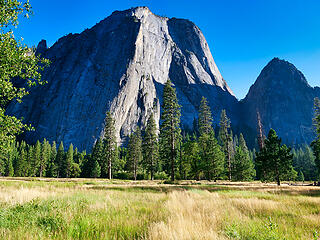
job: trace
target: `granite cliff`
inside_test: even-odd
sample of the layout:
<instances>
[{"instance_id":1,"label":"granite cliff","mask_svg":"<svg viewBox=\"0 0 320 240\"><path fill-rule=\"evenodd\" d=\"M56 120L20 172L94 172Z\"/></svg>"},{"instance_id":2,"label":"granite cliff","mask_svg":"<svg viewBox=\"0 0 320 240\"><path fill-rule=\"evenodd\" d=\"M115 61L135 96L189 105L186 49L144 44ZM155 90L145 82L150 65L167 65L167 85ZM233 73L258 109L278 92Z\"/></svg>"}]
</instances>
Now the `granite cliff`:
<instances>
[{"instance_id":1,"label":"granite cliff","mask_svg":"<svg viewBox=\"0 0 320 240\"><path fill-rule=\"evenodd\" d=\"M286 61L274 58L263 69L255 82L251 87L245 98L240 102L242 112L240 121L250 126L256 127L257 117L257 110L260 114L266 135L271 127L275 129L278 135L282 137L283 141L289 144L310 143L315 136L314 129L312 128L313 108L313 102L315 97L320 97L320 92L318 87L313 88L308 83L304 75L292 64Z\"/></svg>"},{"instance_id":2,"label":"granite cliff","mask_svg":"<svg viewBox=\"0 0 320 240\"><path fill-rule=\"evenodd\" d=\"M37 49L37 53L51 61L51 65L43 72L43 79L49 83L31 90L31 94L25 97L22 104L13 103L8 107L8 112L24 119L35 127L36 131L26 133L24 137L30 142L46 137L50 141L62 141L67 145L72 143L81 150L90 150L96 139L103 134L103 126L106 112L110 110L116 120L116 128L118 140L123 139L138 125L143 126L152 111L158 123L159 121L163 85L169 77L176 88L179 102L182 107L182 124L190 126L197 115L197 111L202 95L208 99L214 116L219 116L221 109L226 109L233 122L237 124L238 116L238 102L217 68L203 34L195 24L187 20L161 17L154 14L145 6L123 11L117 11L91 28L86 30L79 34L70 34L61 38L51 47L47 48L45 40L40 42Z\"/></svg>"}]
</instances>

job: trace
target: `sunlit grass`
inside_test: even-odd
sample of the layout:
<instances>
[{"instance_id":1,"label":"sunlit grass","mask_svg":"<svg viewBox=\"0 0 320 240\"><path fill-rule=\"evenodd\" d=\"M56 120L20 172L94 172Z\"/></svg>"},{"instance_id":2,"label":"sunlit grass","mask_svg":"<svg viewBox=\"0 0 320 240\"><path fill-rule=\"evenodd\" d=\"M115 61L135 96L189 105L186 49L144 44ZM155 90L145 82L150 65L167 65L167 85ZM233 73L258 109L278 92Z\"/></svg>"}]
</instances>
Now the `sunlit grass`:
<instances>
[{"instance_id":1,"label":"sunlit grass","mask_svg":"<svg viewBox=\"0 0 320 240\"><path fill-rule=\"evenodd\" d=\"M164 184L160 181L156 182L142 181L136 182L130 181L94 179L59 180L51 179L12 179L0 178L0 239L253 239L320 239L320 188L310 186L294 186L284 185L280 188L272 184L250 183L236 183L220 182L216 183L184 181L176 185Z\"/></svg>"}]
</instances>

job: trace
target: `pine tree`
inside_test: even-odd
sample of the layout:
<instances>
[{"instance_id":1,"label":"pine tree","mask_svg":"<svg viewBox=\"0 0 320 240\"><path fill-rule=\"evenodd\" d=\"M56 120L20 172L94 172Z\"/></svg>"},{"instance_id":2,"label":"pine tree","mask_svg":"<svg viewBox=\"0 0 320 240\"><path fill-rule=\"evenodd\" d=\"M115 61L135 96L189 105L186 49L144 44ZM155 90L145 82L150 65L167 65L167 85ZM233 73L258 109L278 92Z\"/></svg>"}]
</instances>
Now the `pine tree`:
<instances>
[{"instance_id":1,"label":"pine tree","mask_svg":"<svg viewBox=\"0 0 320 240\"><path fill-rule=\"evenodd\" d=\"M228 173L228 178L230 182L232 178L232 162L231 164L232 158L232 137L230 131L230 119L227 117L226 112L225 110L222 110L220 118L220 121L219 138L221 142L223 151L225 153L226 161L226 166Z\"/></svg>"},{"instance_id":2,"label":"pine tree","mask_svg":"<svg viewBox=\"0 0 320 240\"><path fill-rule=\"evenodd\" d=\"M300 170L298 174L297 181L304 182L305 180L303 172Z\"/></svg>"},{"instance_id":3,"label":"pine tree","mask_svg":"<svg viewBox=\"0 0 320 240\"><path fill-rule=\"evenodd\" d=\"M138 167L141 161L142 157L142 149L141 147L142 143L141 136L141 132L139 127L138 126L134 133L131 134L129 139L128 150L128 158L127 158L129 169L133 172L134 180L137 180L137 175Z\"/></svg>"},{"instance_id":4,"label":"pine tree","mask_svg":"<svg viewBox=\"0 0 320 240\"><path fill-rule=\"evenodd\" d=\"M184 160L184 161L190 165L190 172L188 173L193 179L200 180L203 168L200 153L200 149L198 141L196 134L192 135L192 139L188 136L187 135L186 140L183 144Z\"/></svg>"},{"instance_id":5,"label":"pine tree","mask_svg":"<svg viewBox=\"0 0 320 240\"><path fill-rule=\"evenodd\" d=\"M33 176L33 172L32 165L34 153L34 146L30 145L29 144L28 150L27 157L29 165L27 176Z\"/></svg>"},{"instance_id":6,"label":"pine tree","mask_svg":"<svg viewBox=\"0 0 320 240\"><path fill-rule=\"evenodd\" d=\"M255 171L253 162L251 158L250 159L249 151L246 145L246 143L242 134L240 134L239 140L239 144L236 148L236 152L235 153L233 170L232 179L236 181L252 181L255 176Z\"/></svg>"},{"instance_id":7,"label":"pine tree","mask_svg":"<svg viewBox=\"0 0 320 240\"><path fill-rule=\"evenodd\" d=\"M38 139L35 145L35 146L33 150L33 155L31 164L32 174L31 176L39 176L39 169L41 161L41 144Z\"/></svg>"},{"instance_id":8,"label":"pine tree","mask_svg":"<svg viewBox=\"0 0 320 240\"><path fill-rule=\"evenodd\" d=\"M58 165L56 160L57 154L57 150L56 143L54 140L51 147L50 156L50 157L47 168L48 170L48 172L47 176L50 177L57 177L58 175Z\"/></svg>"},{"instance_id":9,"label":"pine tree","mask_svg":"<svg viewBox=\"0 0 320 240\"><path fill-rule=\"evenodd\" d=\"M268 137L265 141L265 147L257 155L256 161L259 167L265 169L266 176L266 180L275 180L279 186L280 185L280 181L284 179L288 179L288 176L293 173L293 168L292 164L293 156L290 151L292 150L285 145L281 145L281 140L272 128L269 132Z\"/></svg>"},{"instance_id":10,"label":"pine tree","mask_svg":"<svg viewBox=\"0 0 320 240\"><path fill-rule=\"evenodd\" d=\"M199 131L200 135L206 134L209 135L213 129L212 126L212 120L213 120L210 108L208 105L207 99L204 97L202 97L202 98L199 109Z\"/></svg>"},{"instance_id":11,"label":"pine tree","mask_svg":"<svg viewBox=\"0 0 320 240\"><path fill-rule=\"evenodd\" d=\"M99 138L95 143L93 149L92 148L91 158L99 163L99 166L106 165L108 164L103 162L106 160L104 158L104 149L103 142L102 138ZM94 163L93 161L92 164Z\"/></svg>"},{"instance_id":12,"label":"pine tree","mask_svg":"<svg viewBox=\"0 0 320 240\"><path fill-rule=\"evenodd\" d=\"M91 177L95 178L99 178L101 174L101 168L97 160L92 159L93 161L93 166L90 176Z\"/></svg>"},{"instance_id":13,"label":"pine tree","mask_svg":"<svg viewBox=\"0 0 320 240\"><path fill-rule=\"evenodd\" d=\"M307 145L304 145L298 149L294 149L292 150L293 156L293 163L294 167L297 172L302 172L306 181L314 181L318 180L318 173L317 168L315 164L315 157L311 148Z\"/></svg>"},{"instance_id":14,"label":"pine tree","mask_svg":"<svg viewBox=\"0 0 320 240\"><path fill-rule=\"evenodd\" d=\"M56 157L57 169L57 177L65 177L66 173L64 164L65 160L65 155L64 148L62 140L61 142L58 149Z\"/></svg>"},{"instance_id":15,"label":"pine tree","mask_svg":"<svg viewBox=\"0 0 320 240\"><path fill-rule=\"evenodd\" d=\"M66 155L64 164L65 170L65 175L67 178L72 177L73 163L74 165L73 156L73 144L70 144L69 148Z\"/></svg>"},{"instance_id":16,"label":"pine tree","mask_svg":"<svg viewBox=\"0 0 320 240\"><path fill-rule=\"evenodd\" d=\"M314 101L314 114L313 123L316 130L317 136L317 138L311 143L311 147L313 151L315 158L315 163L317 167L318 171L318 180L320 180L320 102L319 98L315 98Z\"/></svg>"},{"instance_id":17,"label":"pine tree","mask_svg":"<svg viewBox=\"0 0 320 240\"><path fill-rule=\"evenodd\" d=\"M105 123L104 134L103 145L104 151L103 149L104 155L103 160L101 164L101 174L104 178L106 176L110 179L112 179L112 166L113 162L117 160L117 146L115 133L114 120L110 112L107 112Z\"/></svg>"},{"instance_id":18,"label":"pine tree","mask_svg":"<svg viewBox=\"0 0 320 240\"><path fill-rule=\"evenodd\" d=\"M181 138L180 119L180 106L178 102L175 89L171 86L172 84L169 79L164 86L163 97L161 120L162 120L160 128L160 154L161 160L166 163L166 168L167 172L171 174L171 180L174 181L175 177L175 170L176 166L177 154L179 147L179 142Z\"/></svg>"},{"instance_id":19,"label":"pine tree","mask_svg":"<svg viewBox=\"0 0 320 240\"><path fill-rule=\"evenodd\" d=\"M18 157L17 161L14 167L15 171L15 176L19 176L26 177L28 173L28 167L27 150L26 143L23 141L22 141L19 148L19 153L20 153Z\"/></svg>"},{"instance_id":20,"label":"pine tree","mask_svg":"<svg viewBox=\"0 0 320 240\"><path fill-rule=\"evenodd\" d=\"M146 129L145 127L145 131L142 148L143 146L143 163L144 165L151 177L151 180L154 180L154 172L155 174L158 158L158 143L157 130L156 123L154 119L153 114L151 114L147 122Z\"/></svg>"},{"instance_id":21,"label":"pine tree","mask_svg":"<svg viewBox=\"0 0 320 240\"><path fill-rule=\"evenodd\" d=\"M224 169L224 162L225 156L217 140L214 135L214 131L212 129L209 134L203 133L199 138L199 144L201 160L202 164L201 165L204 172L207 180L212 180L212 179L216 181L221 175Z\"/></svg>"},{"instance_id":22,"label":"pine tree","mask_svg":"<svg viewBox=\"0 0 320 240\"><path fill-rule=\"evenodd\" d=\"M40 164L39 165L39 175L40 177L45 176L46 170L46 168L48 164L50 158L51 148L51 147L49 143L45 138L41 146Z\"/></svg>"}]
</instances>

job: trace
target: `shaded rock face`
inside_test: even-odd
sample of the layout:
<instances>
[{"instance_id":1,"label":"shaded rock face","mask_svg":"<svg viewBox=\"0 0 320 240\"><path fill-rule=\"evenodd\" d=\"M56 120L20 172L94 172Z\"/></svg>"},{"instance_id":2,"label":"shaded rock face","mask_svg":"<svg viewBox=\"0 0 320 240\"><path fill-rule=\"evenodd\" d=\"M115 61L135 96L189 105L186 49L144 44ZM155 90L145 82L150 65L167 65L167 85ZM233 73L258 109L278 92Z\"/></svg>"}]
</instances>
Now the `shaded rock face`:
<instances>
[{"instance_id":1,"label":"shaded rock face","mask_svg":"<svg viewBox=\"0 0 320 240\"><path fill-rule=\"evenodd\" d=\"M107 111L111 112L116 121L116 128L118 140L123 140L138 125L143 126L151 113L155 113L155 119L159 123L163 86L169 77L176 87L179 103L182 107L182 124L190 126L197 115L197 111L202 96L207 97L217 122L221 109L226 109L233 122L237 122L237 107L238 102L222 77L213 59L206 41L199 28L188 20L163 18L155 15L146 6L114 13L90 29L86 30L80 34L70 34L60 39L48 50L45 41L40 42L37 52L42 56L50 59L51 65L43 74L43 79L49 83L31 90L31 94L25 97L22 104L13 103L8 107L8 112L24 119L35 127L36 131L27 133L25 137L30 142L46 137L50 141L62 141L67 145L72 143L81 150L86 150L90 151L96 139L103 134L104 119Z\"/></svg>"},{"instance_id":2,"label":"shaded rock face","mask_svg":"<svg viewBox=\"0 0 320 240\"><path fill-rule=\"evenodd\" d=\"M312 127L313 109L313 102L315 97L320 96L320 92L318 87L312 88L307 82L303 74L293 65L286 61L274 57L262 71L256 81L251 87L246 97L241 102L242 107L241 121L246 123L251 127L256 129L257 121L257 112L259 110L266 135L271 127L275 129L278 135L282 138L284 142L290 144L305 143L310 143L314 137L314 131Z\"/></svg>"}]
</instances>

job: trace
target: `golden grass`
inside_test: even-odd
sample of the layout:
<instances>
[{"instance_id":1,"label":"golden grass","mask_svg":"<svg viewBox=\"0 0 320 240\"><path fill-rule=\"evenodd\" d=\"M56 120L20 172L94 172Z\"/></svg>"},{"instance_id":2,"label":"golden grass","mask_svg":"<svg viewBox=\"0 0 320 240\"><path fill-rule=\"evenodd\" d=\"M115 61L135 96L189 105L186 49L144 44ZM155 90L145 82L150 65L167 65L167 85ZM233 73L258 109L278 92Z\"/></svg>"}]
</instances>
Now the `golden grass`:
<instances>
[{"instance_id":1,"label":"golden grass","mask_svg":"<svg viewBox=\"0 0 320 240\"><path fill-rule=\"evenodd\" d=\"M187 192L176 192L176 191L169 194L169 199L165 205L169 212L169 217L164 221L152 225L149 231L150 239L159 239L163 240L168 239L212 239L226 239L220 234L219 234L221 222L220 218L221 202L219 194L212 194L208 192L199 193ZM210 194L210 198L206 197Z\"/></svg>"},{"instance_id":2,"label":"golden grass","mask_svg":"<svg viewBox=\"0 0 320 240\"><path fill-rule=\"evenodd\" d=\"M217 182L219 183L206 182L184 181L177 185L167 185L160 182L140 181L136 182L130 181L94 179L35 179L31 178L19 179L10 179L0 178L0 238L7 239L178 239L253 239L261 240L266 239L320 239L320 187L283 185L279 187L273 184L262 184L257 182L243 183Z\"/></svg>"}]
</instances>

